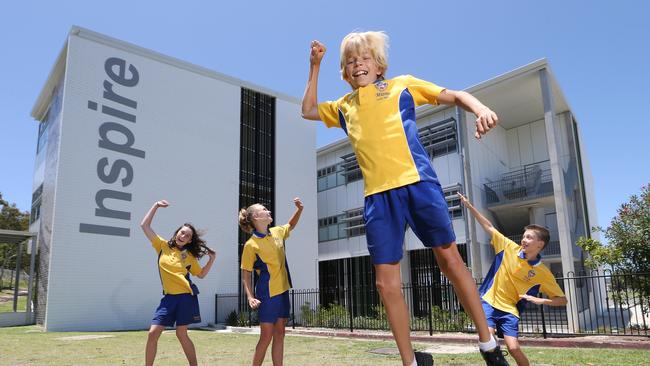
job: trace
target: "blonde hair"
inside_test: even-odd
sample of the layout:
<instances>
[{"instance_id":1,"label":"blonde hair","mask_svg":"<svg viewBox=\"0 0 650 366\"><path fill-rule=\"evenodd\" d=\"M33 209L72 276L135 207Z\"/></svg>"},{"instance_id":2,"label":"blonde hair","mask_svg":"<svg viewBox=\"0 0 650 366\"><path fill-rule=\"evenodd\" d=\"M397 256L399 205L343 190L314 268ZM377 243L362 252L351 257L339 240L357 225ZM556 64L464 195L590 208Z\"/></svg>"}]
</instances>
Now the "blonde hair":
<instances>
[{"instance_id":1,"label":"blonde hair","mask_svg":"<svg viewBox=\"0 0 650 366\"><path fill-rule=\"evenodd\" d=\"M388 67L388 52L389 42L388 35L383 31L368 31L366 32L351 32L343 38L340 48L340 70L342 79L347 81L347 77L345 73L346 59L352 54L360 55L364 51L369 51L380 70L382 70L382 77L384 77Z\"/></svg>"},{"instance_id":2,"label":"blonde hair","mask_svg":"<svg viewBox=\"0 0 650 366\"><path fill-rule=\"evenodd\" d=\"M254 206L260 205L256 203L251 205L246 208L240 209L238 217L238 222L241 230L249 234L252 233L255 228L253 222L253 214L257 211Z\"/></svg>"}]
</instances>

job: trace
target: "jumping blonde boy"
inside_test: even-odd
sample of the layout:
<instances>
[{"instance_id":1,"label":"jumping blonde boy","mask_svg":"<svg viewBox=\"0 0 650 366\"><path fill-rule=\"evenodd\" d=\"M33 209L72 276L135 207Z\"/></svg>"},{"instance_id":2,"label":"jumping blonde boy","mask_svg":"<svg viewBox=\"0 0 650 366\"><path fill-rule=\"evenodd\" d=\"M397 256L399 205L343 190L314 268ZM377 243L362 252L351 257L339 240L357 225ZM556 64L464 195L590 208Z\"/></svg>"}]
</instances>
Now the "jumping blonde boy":
<instances>
[{"instance_id":1,"label":"jumping blonde boy","mask_svg":"<svg viewBox=\"0 0 650 366\"><path fill-rule=\"evenodd\" d=\"M433 365L431 354L414 352L410 341L408 309L401 291L400 261L402 257L405 228L407 223L425 246L431 248L442 271L452 283L462 305L472 318L479 333L479 347L487 365L508 365L489 330L475 283L458 252L446 202L440 184L425 150L419 140L414 107L425 104L443 104L456 105L477 115L475 137L479 138L496 125L498 119L494 112L466 92L449 90L409 75L386 79L388 38L384 32L355 32L347 35L342 41L340 51L340 69L342 77L352 87L352 91L335 101L318 103L317 88L319 68L327 47L318 41L311 41L309 77L302 103L302 116L306 119L323 121L327 127L339 127L347 134L364 177L364 216L368 249L376 272L376 284L386 311L390 326L404 365Z\"/></svg>"},{"instance_id":2,"label":"jumping blonde boy","mask_svg":"<svg viewBox=\"0 0 650 366\"><path fill-rule=\"evenodd\" d=\"M491 237L491 243L495 251L495 259L479 290L482 297L482 302L489 326L492 333L496 331L502 334L511 356L515 359L518 366L529 366L529 361L519 346L518 337L518 326L521 312L528 301L539 305L562 306L567 305L567 299L550 271L541 261L541 252L549 242L550 236L548 229L538 225L529 225L525 227L520 246L503 235L462 195L458 194L462 203L466 206L477 221ZM550 299L545 299L537 296L540 291L548 295Z\"/></svg>"}]
</instances>

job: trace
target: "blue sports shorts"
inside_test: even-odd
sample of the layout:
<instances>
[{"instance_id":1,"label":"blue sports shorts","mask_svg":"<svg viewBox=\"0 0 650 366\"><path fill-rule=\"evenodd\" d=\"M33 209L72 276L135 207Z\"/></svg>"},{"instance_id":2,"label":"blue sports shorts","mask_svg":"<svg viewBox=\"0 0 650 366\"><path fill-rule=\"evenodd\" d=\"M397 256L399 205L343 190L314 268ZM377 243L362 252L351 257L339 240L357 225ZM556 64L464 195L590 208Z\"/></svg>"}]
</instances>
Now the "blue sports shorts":
<instances>
[{"instance_id":1,"label":"blue sports shorts","mask_svg":"<svg viewBox=\"0 0 650 366\"><path fill-rule=\"evenodd\" d=\"M403 247L405 232L407 223L426 247L437 247L455 242L456 238L449 215L448 207L439 183L423 181L370 195L365 198L364 217L368 249L374 264L383 264L399 262L403 255Z\"/></svg>"},{"instance_id":2,"label":"blue sports shorts","mask_svg":"<svg viewBox=\"0 0 650 366\"><path fill-rule=\"evenodd\" d=\"M482 304L485 314L488 326L495 329L504 335L514 337L518 337L518 328L519 318L513 314L497 309L482 299Z\"/></svg>"},{"instance_id":3,"label":"blue sports shorts","mask_svg":"<svg viewBox=\"0 0 650 366\"><path fill-rule=\"evenodd\" d=\"M183 294L176 294L172 295L168 294L162 298L159 306L156 310L152 323L153 325L174 326L175 323L178 326L186 325L196 323L200 323L201 319L198 300L198 296L187 293Z\"/></svg>"},{"instance_id":4,"label":"blue sports shorts","mask_svg":"<svg viewBox=\"0 0 650 366\"><path fill-rule=\"evenodd\" d=\"M259 321L265 323L275 323L280 318L289 318L290 308L289 291L285 291L284 293L269 298L259 299L261 303L258 309L258 313Z\"/></svg>"}]
</instances>

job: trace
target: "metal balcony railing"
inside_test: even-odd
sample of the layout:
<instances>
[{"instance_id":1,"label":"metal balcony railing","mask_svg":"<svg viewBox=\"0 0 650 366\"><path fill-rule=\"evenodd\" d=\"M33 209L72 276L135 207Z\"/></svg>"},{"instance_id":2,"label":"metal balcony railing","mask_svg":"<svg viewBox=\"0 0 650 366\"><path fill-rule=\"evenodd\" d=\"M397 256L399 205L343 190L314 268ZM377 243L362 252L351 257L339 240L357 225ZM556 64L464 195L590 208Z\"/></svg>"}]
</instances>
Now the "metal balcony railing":
<instances>
[{"instance_id":1,"label":"metal balcony railing","mask_svg":"<svg viewBox=\"0 0 650 366\"><path fill-rule=\"evenodd\" d=\"M486 193L487 203L489 206L508 203L516 201L522 201L539 197L547 196L553 194L553 190L552 177L548 161L527 166L522 169L517 170L503 174L497 181L485 183L484 188Z\"/></svg>"}]
</instances>

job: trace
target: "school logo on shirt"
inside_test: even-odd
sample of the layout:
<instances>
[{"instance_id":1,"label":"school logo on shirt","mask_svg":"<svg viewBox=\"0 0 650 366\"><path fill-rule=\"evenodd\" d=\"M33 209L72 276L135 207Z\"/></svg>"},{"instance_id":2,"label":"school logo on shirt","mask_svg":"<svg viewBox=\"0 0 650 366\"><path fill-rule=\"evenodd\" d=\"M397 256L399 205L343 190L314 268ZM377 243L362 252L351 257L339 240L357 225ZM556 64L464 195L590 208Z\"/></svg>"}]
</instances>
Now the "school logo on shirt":
<instances>
[{"instance_id":1,"label":"school logo on shirt","mask_svg":"<svg viewBox=\"0 0 650 366\"><path fill-rule=\"evenodd\" d=\"M532 270L529 270L527 274L527 278L525 279L529 280L536 275L535 271L531 269Z\"/></svg>"},{"instance_id":2,"label":"school logo on shirt","mask_svg":"<svg viewBox=\"0 0 650 366\"><path fill-rule=\"evenodd\" d=\"M382 80L375 83L374 84L374 85L377 90L376 96L377 100L388 99L390 94L390 93L386 91L388 84L388 83Z\"/></svg>"}]
</instances>

